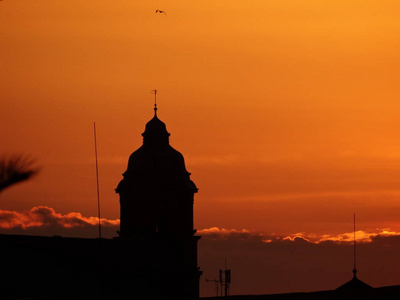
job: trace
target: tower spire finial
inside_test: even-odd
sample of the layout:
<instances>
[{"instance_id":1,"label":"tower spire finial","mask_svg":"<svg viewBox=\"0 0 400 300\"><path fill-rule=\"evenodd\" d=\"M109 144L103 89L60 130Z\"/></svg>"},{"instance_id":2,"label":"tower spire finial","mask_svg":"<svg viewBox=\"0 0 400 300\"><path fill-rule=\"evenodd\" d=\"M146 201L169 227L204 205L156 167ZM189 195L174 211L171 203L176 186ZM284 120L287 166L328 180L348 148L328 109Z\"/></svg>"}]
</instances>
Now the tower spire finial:
<instances>
[{"instance_id":1,"label":"tower spire finial","mask_svg":"<svg viewBox=\"0 0 400 300\"><path fill-rule=\"evenodd\" d=\"M154 92L154 107L155 115L156 117L157 109L157 97L156 99L157 94L157 90L155 89L151 91Z\"/></svg>"}]
</instances>

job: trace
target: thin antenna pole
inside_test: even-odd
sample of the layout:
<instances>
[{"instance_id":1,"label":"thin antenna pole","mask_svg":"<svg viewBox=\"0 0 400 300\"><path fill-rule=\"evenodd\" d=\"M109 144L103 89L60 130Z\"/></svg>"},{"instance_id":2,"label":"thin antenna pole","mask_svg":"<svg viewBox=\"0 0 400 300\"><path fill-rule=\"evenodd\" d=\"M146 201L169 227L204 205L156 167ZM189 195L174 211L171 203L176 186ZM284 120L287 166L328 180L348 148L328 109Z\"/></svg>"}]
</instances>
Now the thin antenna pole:
<instances>
[{"instance_id":1,"label":"thin antenna pole","mask_svg":"<svg viewBox=\"0 0 400 300\"><path fill-rule=\"evenodd\" d=\"M356 219L355 214L354 212L353 227L354 225L353 232L353 239L354 255L354 269L353 271L355 276L356 271L357 273L356 266Z\"/></svg>"},{"instance_id":2,"label":"thin antenna pole","mask_svg":"<svg viewBox=\"0 0 400 300\"><path fill-rule=\"evenodd\" d=\"M102 238L101 229L101 222L100 210L100 206L99 187L99 176L98 167L97 150L97 146L96 129L96 125L94 121L94 135L95 153L95 157L96 171L97 189L98 215L99 236L99 238Z\"/></svg>"},{"instance_id":3,"label":"thin antenna pole","mask_svg":"<svg viewBox=\"0 0 400 300\"><path fill-rule=\"evenodd\" d=\"M227 264L226 255L225 257L225 268L224 272L225 286L225 297L229 296L228 295L228 284L229 286L227 275L228 274L227 271L226 266L227 268Z\"/></svg>"}]
</instances>

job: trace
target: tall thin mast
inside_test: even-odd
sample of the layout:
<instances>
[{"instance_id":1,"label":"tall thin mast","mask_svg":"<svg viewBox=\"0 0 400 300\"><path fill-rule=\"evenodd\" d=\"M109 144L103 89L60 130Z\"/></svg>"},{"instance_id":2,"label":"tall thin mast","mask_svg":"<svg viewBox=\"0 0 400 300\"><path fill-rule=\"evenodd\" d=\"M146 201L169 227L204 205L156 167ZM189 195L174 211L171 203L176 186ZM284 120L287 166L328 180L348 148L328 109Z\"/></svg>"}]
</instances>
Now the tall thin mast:
<instances>
[{"instance_id":1,"label":"tall thin mast","mask_svg":"<svg viewBox=\"0 0 400 300\"><path fill-rule=\"evenodd\" d=\"M356 265L356 223L355 214L354 212L353 221L353 241L354 257L354 267L353 271L355 277L357 272Z\"/></svg>"},{"instance_id":2,"label":"tall thin mast","mask_svg":"<svg viewBox=\"0 0 400 300\"><path fill-rule=\"evenodd\" d=\"M98 167L97 150L97 146L96 129L96 125L94 121L94 135L95 153L95 157L96 171L97 189L98 215L99 236L100 239L102 237L101 232L101 221L100 210L100 206L99 187L99 176Z\"/></svg>"}]
</instances>

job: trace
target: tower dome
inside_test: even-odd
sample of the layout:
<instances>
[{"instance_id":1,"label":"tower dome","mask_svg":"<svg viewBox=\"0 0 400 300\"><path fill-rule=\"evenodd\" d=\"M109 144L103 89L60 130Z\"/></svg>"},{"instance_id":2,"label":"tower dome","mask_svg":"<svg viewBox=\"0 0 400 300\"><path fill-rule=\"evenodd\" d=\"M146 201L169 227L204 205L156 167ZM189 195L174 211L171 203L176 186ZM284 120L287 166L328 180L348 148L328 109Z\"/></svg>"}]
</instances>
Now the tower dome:
<instances>
[{"instance_id":1,"label":"tower dome","mask_svg":"<svg viewBox=\"0 0 400 300\"><path fill-rule=\"evenodd\" d=\"M154 116L149 122L148 121L145 127L145 132L143 133L142 134L143 137L148 136L156 135L163 136L168 136L169 138L170 134L167 131L165 123L158 119L156 112Z\"/></svg>"},{"instance_id":2,"label":"tower dome","mask_svg":"<svg viewBox=\"0 0 400 300\"><path fill-rule=\"evenodd\" d=\"M155 110L154 117L145 125L145 130L142 134L143 138L143 144L140 148L133 152L129 158L127 170L124 174L124 176L135 176L135 174L142 177L164 177L159 179L164 182L159 182L159 184L176 184L177 180L171 183L171 179L178 179L178 176L181 180L189 180L191 184L185 184L198 191L194 184L189 178L190 174L186 169L183 155L169 144L169 139L170 133L167 131L165 123L158 118Z\"/></svg>"}]
</instances>

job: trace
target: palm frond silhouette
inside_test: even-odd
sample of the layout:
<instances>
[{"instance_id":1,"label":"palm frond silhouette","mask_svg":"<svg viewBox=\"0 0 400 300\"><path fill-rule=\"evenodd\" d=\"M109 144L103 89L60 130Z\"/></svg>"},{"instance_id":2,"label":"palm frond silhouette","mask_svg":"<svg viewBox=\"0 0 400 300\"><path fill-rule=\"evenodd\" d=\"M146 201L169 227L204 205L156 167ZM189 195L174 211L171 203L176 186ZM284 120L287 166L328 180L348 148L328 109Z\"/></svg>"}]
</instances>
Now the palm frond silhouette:
<instances>
[{"instance_id":1,"label":"palm frond silhouette","mask_svg":"<svg viewBox=\"0 0 400 300\"><path fill-rule=\"evenodd\" d=\"M4 157L0 158L0 192L9 187L16 184L29 179L38 173L38 168L33 166L34 160L28 157L21 155L14 155L10 157Z\"/></svg>"}]
</instances>

